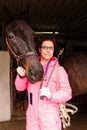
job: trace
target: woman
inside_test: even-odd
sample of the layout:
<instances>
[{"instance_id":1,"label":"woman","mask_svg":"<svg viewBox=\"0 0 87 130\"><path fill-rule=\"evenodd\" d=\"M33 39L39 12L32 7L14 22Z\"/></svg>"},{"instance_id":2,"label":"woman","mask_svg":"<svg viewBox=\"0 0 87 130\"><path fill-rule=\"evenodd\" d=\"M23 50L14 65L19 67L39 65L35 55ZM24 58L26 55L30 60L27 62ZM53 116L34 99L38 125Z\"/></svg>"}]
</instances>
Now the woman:
<instances>
[{"instance_id":1,"label":"woman","mask_svg":"<svg viewBox=\"0 0 87 130\"><path fill-rule=\"evenodd\" d=\"M28 92L28 106L26 114L26 130L60 130L62 129L61 125L61 121L57 108L59 107L59 103L64 103L71 99L72 95L72 91L69 83L68 76L66 72L62 66L60 66L56 58L57 57L53 57L55 46L56 45L54 40L50 39L45 39L43 40L42 40L40 45L39 47L39 51L41 55L39 58L40 62L43 66L44 70L44 76L43 80L35 83L34 84L30 83L26 76L25 71L22 67L19 66L17 69L18 74L15 81L15 85L17 90L20 91L24 91L26 88ZM54 70L52 69L54 68ZM58 80L57 78L58 76ZM53 70L53 73L52 71Z\"/></svg>"}]
</instances>

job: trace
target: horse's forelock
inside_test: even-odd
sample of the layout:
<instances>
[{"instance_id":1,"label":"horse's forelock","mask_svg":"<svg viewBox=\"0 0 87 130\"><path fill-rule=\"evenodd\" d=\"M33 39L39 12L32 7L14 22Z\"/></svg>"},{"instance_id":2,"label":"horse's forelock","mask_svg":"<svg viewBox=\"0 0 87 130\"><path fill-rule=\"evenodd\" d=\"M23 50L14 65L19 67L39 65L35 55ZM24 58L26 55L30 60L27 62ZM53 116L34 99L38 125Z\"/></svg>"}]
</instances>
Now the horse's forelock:
<instances>
[{"instance_id":1,"label":"horse's forelock","mask_svg":"<svg viewBox=\"0 0 87 130\"><path fill-rule=\"evenodd\" d=\"M6 31L7 29L6 33L7 31L7 35L12 32L14 33L14 35L19 37L27 44L29 48L33 48L34 49L33 47L35 47L34 38L34 34L33 36L34 33L31 27L31 26L28 25L25 21L21 20L16 20L14 21L8 25Z\"/></svg>"}]
</instances>

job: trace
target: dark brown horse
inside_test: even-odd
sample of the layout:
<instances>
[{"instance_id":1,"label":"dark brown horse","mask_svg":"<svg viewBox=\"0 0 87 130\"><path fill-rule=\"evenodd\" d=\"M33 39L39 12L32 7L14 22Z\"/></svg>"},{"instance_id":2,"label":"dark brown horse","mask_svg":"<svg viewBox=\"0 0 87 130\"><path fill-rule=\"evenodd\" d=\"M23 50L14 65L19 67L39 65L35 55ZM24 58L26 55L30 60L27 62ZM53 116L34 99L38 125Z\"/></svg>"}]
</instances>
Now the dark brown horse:
<instances>
[{"instance_id":1,"label":"dark brown horse","mask_svg":"<svg viewBox=\"0 0 87 130\"><path fill-rule=\"evenodd\" d=\"M74 52L76 53L72 52L74 53L66 54L62 55L60 58L60 62L65 68L69 76L70 83L72 88L73 96L82 95L87 93L87 54L86 52L82 53L84 52Z\"/></svg>"},{"instance_id":2,"label":"dark brown horse","mask_svg":"<svg viewBox=\"0 0 87 130\"><path fill-rule=\"evenodd\" d=\"M32 29L25 21L21 20L16 20L11 23L7 25L6 30L6 41L9 52L15 57L18 63L18 65L20 65L24 67L26 71L26 74L29 80L33 83L37 81L41 80L41 79L43 75L43 68L38 59L37 54L35 48L34 38Z\"/></svg>"}]
</instances>

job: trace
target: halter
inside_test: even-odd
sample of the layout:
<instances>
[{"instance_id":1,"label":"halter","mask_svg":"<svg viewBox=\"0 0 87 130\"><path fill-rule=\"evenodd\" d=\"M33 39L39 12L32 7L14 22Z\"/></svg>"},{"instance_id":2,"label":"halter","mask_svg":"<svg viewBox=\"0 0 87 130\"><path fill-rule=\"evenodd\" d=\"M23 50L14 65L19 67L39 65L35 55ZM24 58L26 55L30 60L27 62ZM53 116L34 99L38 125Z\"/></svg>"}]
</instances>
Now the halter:
<instances>
[{"instance_id":1,"label":"halter","mask_svg":"<svg viewBox=\"0 0 87 130\"><path fill-rule=\"evenodd\" d=\"M33 55L37 55L38 54L34 51L27 52L23 54L22 54L19 56L17 55L11 47L9 43L8 42L7 38L6 37L6 42L8 47L8 51L9 49L10 51L16 59L17 62L19 63L20 60L26 57Z\"/></svg>"}]
</instances>

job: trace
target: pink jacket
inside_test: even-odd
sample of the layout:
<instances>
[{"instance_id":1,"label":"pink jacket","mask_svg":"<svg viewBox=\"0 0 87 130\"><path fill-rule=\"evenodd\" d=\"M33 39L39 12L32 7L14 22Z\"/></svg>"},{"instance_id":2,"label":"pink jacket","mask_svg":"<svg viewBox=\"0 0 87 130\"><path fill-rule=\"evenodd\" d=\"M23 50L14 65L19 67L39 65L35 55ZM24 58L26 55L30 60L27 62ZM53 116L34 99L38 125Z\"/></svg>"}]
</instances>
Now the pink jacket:
<instances>
[{"instance_id":1,"label":"pink jacket","mask_svg":"<svg viewBox=\"0 0 87 130\"><path fill-rule=\"evenodd\" d=\"M48 100L45 96L44 100L41 100L40 97L40 89L41 81L34 83L36 84L32 84L28 81L27 77L21 78L17 75L15 82L16 89L19 91L24 91L26 88L28 91L28 106L29 106L26 113L26 130L44 130L61 130L61 122L59 114L57 109L58 105L56 104L61 103L62 103L66 102L71 99L72 95L72 91L70 86L67 74L63 67L58 64L58 62L57 62L53 72L51 76L47 86L46 85L47 81L48 80L54 65L56 61L56 59L57 58L53 57L49 65L47 73L47 80L45 80L43 82L43 87L50 87L49 88L52 94L52 95L51 99ZM46 67L46 65L43 66L45 73Z\"/></svg>"},{"instance_id":2,"label":"pink jacket","mask_svg":"<svg viewBox=\"0 0 87 130\"><path fill-rule=\"evenodd\" d=\"M47 87L49 87L52 94L52 98L51 98L50 102L58 103L62 103L66 102L71 99L72 95L72 91L70 86L68 76L65 70L62 66L60 66L58 62L57 63L53 72L51 76ZM29 93L33 93L34 104L35 103L36 105L35 101L36 102L35 100L38 100L38 96L40 88L41 81L38 82L34 84L31 84L27 78L28 77L20 78L19 75L17 75L15 82L16 89L19 91L24 91L26 88L28 91L28 95ZM54 56L51 60L51 62L50 62L47 74L47 78L49 77L53 67L55 63L56 59ZM43 86L46 86L46 82L48 81L43 81ZM45 72L46 66L45 64L43 67ZM58 91L55 90L58 89ZM58 73L58 77L57 75ZM29 96L28 98L30 98ZM29 100L30 102L30 99Z\"/></svg>"}]
</instances>

